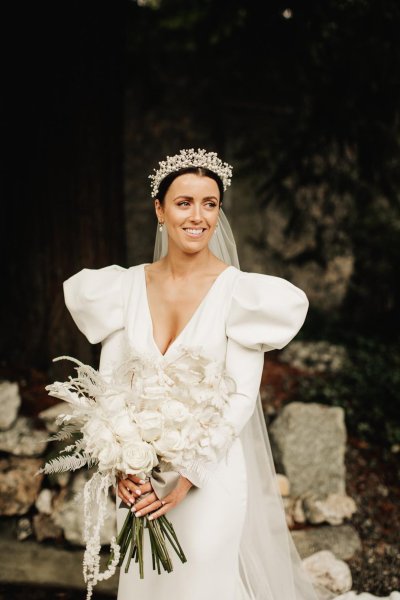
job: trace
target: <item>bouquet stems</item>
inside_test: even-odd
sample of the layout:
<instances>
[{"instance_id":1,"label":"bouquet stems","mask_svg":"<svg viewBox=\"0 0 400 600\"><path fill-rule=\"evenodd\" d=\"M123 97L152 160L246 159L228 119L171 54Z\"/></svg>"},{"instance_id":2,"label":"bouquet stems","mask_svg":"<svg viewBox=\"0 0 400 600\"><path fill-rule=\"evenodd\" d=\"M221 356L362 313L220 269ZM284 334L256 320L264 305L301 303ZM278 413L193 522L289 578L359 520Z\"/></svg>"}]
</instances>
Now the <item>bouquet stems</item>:
<instances>
[{"instance_id":1,"label":"bouquet stems","mask_svg":"<svg viewBox=\"0 0 400 600\"><path fill-rule=\"evenodd\" d=\"M117 543L120 547L120 557L118 565L120 568L127 556L125 571L127 574L132 559L139 563L139 574L141 579L144 579L143 551L144 539L144 529L148 528L151 548L153 570L157 570L158 574L161 574L160 564L167 573L173 571L173 564L170 557L166 542L169 541L182 563L187 562L187 559L178 540L172 524L167 518L166 515L162 515L156 519L152 520L148 519L147 515L138 517L129 509L127 509L127 514L121 529L117 537ZM107 566L110 565L114 557L114 552L111 551Z\"/></svg>"}]
</instances>

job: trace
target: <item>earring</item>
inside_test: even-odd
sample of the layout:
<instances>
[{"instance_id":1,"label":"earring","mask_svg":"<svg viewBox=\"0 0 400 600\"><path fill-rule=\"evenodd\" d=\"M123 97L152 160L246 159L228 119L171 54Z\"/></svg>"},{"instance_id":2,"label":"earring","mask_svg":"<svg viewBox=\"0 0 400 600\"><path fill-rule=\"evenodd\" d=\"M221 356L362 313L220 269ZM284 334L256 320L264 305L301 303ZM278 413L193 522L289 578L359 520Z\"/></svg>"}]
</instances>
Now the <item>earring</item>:
<instances>
[{"instance_id":1,"label":"earring","mask_svg":"<svg viewBox=\"0 0 400 600\"><path fill-rule=\"evenodd\" d=\"M163 223L161 222L159 222L159 231L162 232L163 230Z\"/></svg>"},{"instance_id":2,"label":"earring","mask_svg":"<svg viewBox=\"0 0 400 600\"><path fill-rule=\"evenodd\" d=\"M217 223L214 230L214 234L215 234L218 227L218 223Z\"/></svg>"}]
</instances>

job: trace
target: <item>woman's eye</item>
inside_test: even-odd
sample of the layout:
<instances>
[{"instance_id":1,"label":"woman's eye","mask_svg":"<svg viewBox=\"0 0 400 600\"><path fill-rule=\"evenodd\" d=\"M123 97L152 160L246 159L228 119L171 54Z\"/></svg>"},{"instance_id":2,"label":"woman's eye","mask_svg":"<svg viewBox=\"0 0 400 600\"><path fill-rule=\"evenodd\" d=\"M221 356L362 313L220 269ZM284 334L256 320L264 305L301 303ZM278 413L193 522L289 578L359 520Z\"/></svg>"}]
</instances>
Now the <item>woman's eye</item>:
<instances>
[{"instance_id":1,"label":"woman's eye","mask_svg":"<svg viewBox=\"0 0 400 600\"><path fill-rule=\"evenodd\" d=\"M180 201L182 202L178 202L178 206L187 205L191 204L187 201ZM207 205L211 207L215 207L217 205L213 202L208 202Z\"/></svg>"}]
</instances>

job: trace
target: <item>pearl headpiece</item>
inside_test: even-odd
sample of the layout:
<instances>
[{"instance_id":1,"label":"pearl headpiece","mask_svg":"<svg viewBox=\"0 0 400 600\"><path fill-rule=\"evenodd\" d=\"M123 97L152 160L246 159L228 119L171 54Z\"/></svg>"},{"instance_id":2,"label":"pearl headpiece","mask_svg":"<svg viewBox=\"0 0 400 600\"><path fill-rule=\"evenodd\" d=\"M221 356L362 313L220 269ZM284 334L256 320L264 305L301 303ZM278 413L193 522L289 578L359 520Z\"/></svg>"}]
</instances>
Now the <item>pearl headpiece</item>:
<instances>
[{"instance_id":1,"label":"pearl headpiece","mask_svg":"<svg viewBox=\"0 0 400 600\"><path fill-rule=\"evenodd\" d=\"M224 192L231 182L232 172L232 167L226 163L224 163L220 160L215 152L206 152L206 150L199 148L196 153L192 147L191 149L181 149L179 154L172 156L167 156L167 160L158 162L160 166L158 170L154 169L155 173L148 176L152 181L151 186L152 192L152 196L156 197L161 181L169 174L187 167L203 167L212 171L218 175L222 181Z\"/></svg>"}]
</instances>

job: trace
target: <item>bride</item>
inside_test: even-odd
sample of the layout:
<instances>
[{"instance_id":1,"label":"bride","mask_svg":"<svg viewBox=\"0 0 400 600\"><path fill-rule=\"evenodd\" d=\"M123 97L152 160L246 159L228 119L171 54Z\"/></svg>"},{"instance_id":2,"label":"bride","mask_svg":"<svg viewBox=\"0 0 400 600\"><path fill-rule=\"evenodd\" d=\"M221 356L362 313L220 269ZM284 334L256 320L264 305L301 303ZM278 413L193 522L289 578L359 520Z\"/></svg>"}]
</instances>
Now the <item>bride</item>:
<instances>
[{"instance_id":1,"label":"bride","mask_svg":"<svg viewBox=\"0 0 400 600\"><path fill-rule=\"evenodd\" d=\"M144 578L140 580L136 564L132 562L127 573L121 566L117 600L317 600L316 593L302 564L287 526L259 394L265 352L285 346L297 334L306 317L309 302L303 291L283 278L240 270L233 234L222 208L224 192L231 182L232 168L213 152L189 149L166 159L150 178L158 224L153 261L125 268L115 264L99 269L84 269L64 282L65 302L77 325L92 343L103 342L99 369L104 375L118 363L124 342L159 366L173 359L183 347L205 350L212 360L225 360L225 368L236 384L226 417L235 428L236 437L223 458L213 464L196 462L180 471L176 486L164 496L149 481L145 482L132 475L118 481L116 509L118 528L122 526L127 505L137 515L155 519L168 513L188 561L182 564L175 558L173 572L159 574L152 569L150 548L145 545Z\"/></svg>"}]
</instances>

